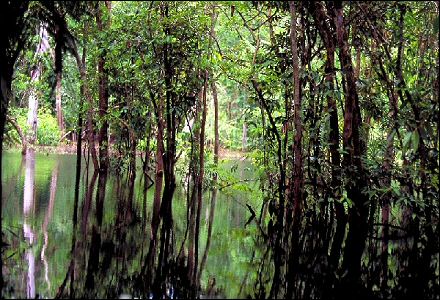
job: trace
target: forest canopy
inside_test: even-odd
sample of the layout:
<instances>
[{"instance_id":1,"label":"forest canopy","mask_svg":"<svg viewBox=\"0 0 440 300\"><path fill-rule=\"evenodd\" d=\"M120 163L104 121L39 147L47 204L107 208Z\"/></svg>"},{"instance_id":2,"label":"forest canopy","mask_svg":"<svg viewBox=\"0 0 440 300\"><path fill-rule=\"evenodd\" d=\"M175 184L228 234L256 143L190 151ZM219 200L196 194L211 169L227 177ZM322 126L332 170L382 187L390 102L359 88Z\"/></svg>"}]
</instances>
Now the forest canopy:
<instances>
[{"instance_id":1,"label":"forest canopy","mask_svg":"<svg viewBox=\"0 0 440 300\"><path fill-rule=\"evenodd\" d=\"M201 251L202 207L209 207L213 220L217 190L248 191L247 179L233 180L228 172L219 167L221 159L235 153L252 163L259 191L252 194L253 202L244 204L249 216L245 226L252 226L253 276L246 277L237 297L274 298L336 298L347 297L382 298L440 298L439 269L439 3L435 1L414 2L388 1L125 1L3 1L0 8L4 31L1 36L0 55L1 69L0 150L20 148L24 155L43 146L66 149L77 155L76 171L69 170L76 183L74 225L75 232L80 183L81 157L87 158L87 168L95 171L91 181L97 182L95 206L103 208L108 175L128 174L128 190L133 191L136 174L142 174L142 193L154 190L152 206L140 211L127 200L119 209L144 216L151 210L148 228L144 229L148 254L133 274L133 294L170 297L170 285L179 297L198 297L209 290L209 283L200 283L208 251ZM176 219L173 213L176 189L185 185L187 219ZM88 277L77 284L76 297L101 295L79 287L94 281ZM65 282L75 280L73 275L67 275L56 296L73 297ZM183 240L175 240L175 223L187 226ZM99 213L92 237L98 236L103 217ZM206 250L211 242L212 219L206 233ZM83 267L88 270L100 268L89 259ZM8 286L8 278L2 276L2 286Z\"/></svg>"}]
</instances>

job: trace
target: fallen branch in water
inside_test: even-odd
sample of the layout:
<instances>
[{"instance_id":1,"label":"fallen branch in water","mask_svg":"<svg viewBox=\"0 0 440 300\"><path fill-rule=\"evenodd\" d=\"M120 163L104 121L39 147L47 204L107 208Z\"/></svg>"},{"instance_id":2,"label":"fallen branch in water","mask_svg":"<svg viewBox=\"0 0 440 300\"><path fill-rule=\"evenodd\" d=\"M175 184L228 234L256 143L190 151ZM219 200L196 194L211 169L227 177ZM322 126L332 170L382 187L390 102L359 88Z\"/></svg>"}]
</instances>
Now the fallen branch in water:
<instances>
[{"instance_id":1,"label":"fallen branch in water","mask_svg":"<svg viewBox=\"0 0 440 300\"><path fill-rule=\"evenodd\" d=\"M242 179L244 180L240 180L235 182L229 183L223 186L221 186L217 189L220 190L221 190L227 187L233 186L233 185L245 182L249 182L256 181L259 179Z\"/></svg>"},{"instance_id":2,"label":"fallen branch in water","mask_svg":"<svg viewBox=\"0 0 440 300\"><path fill-rule=\"evenodd\" d=\"M7 115L6 116L6 121L10 123L15 129L19 135L21 139L23 148L22 149L22 153L23 155L26 154L27 147L27 143L25 135L24 135L22 130L16 121L16 120Z\"/></svg>"},{"instance_id":3,"label":"fallen branch in water","mask_svg":"<svg viewBox=\"0 0 440 300\"><path fill-rule=\"evenodd\" d=\"M245 225L245 227L253 220L254 220L258 227L265 241L269 240L268 239L268 236L264 230L263 229L259 221L256 217L255 211L253 209L250 205L246 203L246 205L251 214L251 216L248 220Z\"/></svg>"}]
</instances>

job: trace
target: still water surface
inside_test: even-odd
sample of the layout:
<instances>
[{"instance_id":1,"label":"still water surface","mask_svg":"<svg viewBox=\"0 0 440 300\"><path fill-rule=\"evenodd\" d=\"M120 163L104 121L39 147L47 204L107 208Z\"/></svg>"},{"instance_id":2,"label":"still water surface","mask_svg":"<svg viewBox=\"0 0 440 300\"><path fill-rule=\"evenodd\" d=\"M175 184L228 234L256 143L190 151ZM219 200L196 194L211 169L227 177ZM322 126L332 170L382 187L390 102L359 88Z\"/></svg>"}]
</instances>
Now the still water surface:
<instances>
[{"instance_id":1,"label":"still water surface","mask_svg":"<svg viewBox=\"0 0 440 300\"><path fill-rule=\"evenodd\" d=\"M4 152L2 176L3 191L2 198L4 240L8 245L3 253L4 266L3 273L6 283L3 294L7 298L54 298L63 284L76 296L114 297L138 294L136 280L141 270L149 244L154 186L147 191L146 218L143 213L143 181L139 170L135 181L132 208L128 218L123 200L129 195L127 178L110 173L107 181L98 251L92 241L92 228L97 225L94 216L96 209L94 196L87 202L87 182L91 182L92 172L87 173L83 163L78 210L78 219L76 241L73 248L73 223L76 155L49 155L29 152L24 158L20 153ZM216 202L211 241L206 263L201 279L202 297L245 297L253 288L255 250L252 236L256 235L253 224L244 226L250 215L246 203L258 209L258 201L254 200L258 191L258 183L251 181L255 171L249 161L222 161L220 166L230 182L246 179L239 190L233 185L220 190ZM178 178L173 203L173 213L175 240L175 254L180 249L187 224L187 198L183 180ZM199 255L199 262L205 253L211 193L206 190L203 199ZM85 291L85 280L93 267L93 292ZM74 285L69 284L69 271L73 261L74 269ZM97 262L93 261L96 254Z\"/></svg>"}]
</instances>

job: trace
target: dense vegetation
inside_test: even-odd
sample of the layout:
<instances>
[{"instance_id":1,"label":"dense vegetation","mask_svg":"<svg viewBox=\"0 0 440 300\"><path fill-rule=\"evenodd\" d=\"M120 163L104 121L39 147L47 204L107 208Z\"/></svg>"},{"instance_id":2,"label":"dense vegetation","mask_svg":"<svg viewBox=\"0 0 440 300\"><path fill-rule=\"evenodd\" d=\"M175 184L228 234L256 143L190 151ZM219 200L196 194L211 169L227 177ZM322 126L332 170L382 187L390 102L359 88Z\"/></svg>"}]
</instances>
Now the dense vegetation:
<instances>
[{"instance_id":1,"label":"dense vegetation","mask_svg":"<svg viewBox=\"0 0 440 300\"><path fill-rule=\"evenodd\" d=\"M207 253L200 250L200 228L203 203L208 203L204 191L211 192L210 220L205 248L210 246L217 188L234 185L237 190L246 189L218 167L221 152L242 151L252 161L261 192L252 194L258 204L246 203L251 217L246 224L254 224L252 261L255 266L253 288L246 291L248 296L262 298L333 298L348 297L383 298L411 297L440 298L439 259L439 2L298 2L294 1L210 2L48 2L6 1L1 4L1 18L7 31L1 36L1 109L0 132L2 148L21 145L25 154L39 145L73 145L77 154L74 224L73 233L77 231L81 156L85 156L95 172L91 180L97 186L95 202L98 212L106 197L106 184L108 173L126 174L129 190L134 191L136 172L141 172L144 200L152 185L154 192L152 207L142 209L152 211L151 224L145 228L145 239L149 239L147 256L132 280L139 295L170 296L170 285L181 296L196 296L208 287L199 284ZM187 215L172 216L176 188L185 185ZM121 223L134 221L133 192L120 200ZM59 291L59 297L83 296L66 287L67 280L73 281L75 267L71 266ZM99 213L92 227L92 244L100 249L102 217ZM174 237L175 223L185 224L184 252ZM86 269L97 271L99 261L92 260L97 250L91 247ZM93 286L95 274L91 271L78 285Z\"/></svg>"}]
</instances>

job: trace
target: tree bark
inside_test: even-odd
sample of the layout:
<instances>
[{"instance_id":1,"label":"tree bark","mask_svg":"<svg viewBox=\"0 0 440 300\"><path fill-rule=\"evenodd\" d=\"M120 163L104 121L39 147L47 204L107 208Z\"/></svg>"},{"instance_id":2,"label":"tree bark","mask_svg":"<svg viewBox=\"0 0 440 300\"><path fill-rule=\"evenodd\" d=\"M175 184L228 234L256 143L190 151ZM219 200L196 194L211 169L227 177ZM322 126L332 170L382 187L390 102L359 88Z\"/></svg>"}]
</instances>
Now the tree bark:
<instances>
[{"instance_id":1,"label":"tree bark","mask_svg":"<svg viewBox=\"0 0 440 300\"><path fill-rule=\"evenodd\" d=\"M2 154L4 133L7 111L12 94L11 89L14 70L14 65L19 55L23 49L27 38L27 34L23 34L27 26L27 22L25 15L29 7L29 2L25 1L8 1L2 3L0 7L0 18L5 26L9 29L0 35L0 89L1 87L0 100L0 154ZM2 161L0 158L0 196L3 191L2 176ZM0 272L0 298L3 298L3 272ZM2 223L0 221L0 244L3 244ZM0 216L2 216L2 199L0 199ZM3 261L0 256L0 269L3 269Z\"/></svg>"},{"instance_id":2,"label":"tree bark","mask_svg":"<svg viewBox=\"0 0 440 300\"><path fill-rule=\"evenodd\" d=\"M172 235L172 227L173 223L172 210L172 201L176 185L175 180L176 140L176 118L175 101L176 96L173 91L172 80L173 82L172 50L169 43L165 43L163 54L165 91L166 105L165 109L166 115L166 148L163 155L164 171L164 190L160 210L160 215L162 219L161 243L155 288L155 293L159 293L163 292L161 285L164 281L165 277L169 275L169 269L168 258L170 250L170 243ZM169 18L169 10L168 3L164 2L161 6L161 14L163 18ZM170 26L166 25L163 32L167 35L171 34Z\"/></svg>"},{"instance_id":3,"label":"tree bark","mask_svg":"<svg viewBox=\"0 0 440 300\"><path fill-rule=\"evenodd\" d=\"M61 137L63 137L65 129L64 126L64 120L62 108L62 67L63 69L62 62L62 49L61 38L62 40L60 27L57 23L55 26L55 63L56 85L56 104L55 111L56 109L57 120L58 126L61 132Z\"/></svg>"},{"instance_id":4,"label":"tree bark","mask_svg":"<svg viewBox=\"0 0 440 300\"><path fill-rule=\"evenodd\" d=\"M346 86L345 108L344 121L343 146L345 152L343 162L347 176L351 180L346 184L347 196L353 203L350 209L349 218L349 231L347 237L344 255L343 268L346 272L344 279L346 286L346 292L353 297L360 292L360 277L361 259L365 246L367 231L368 208L366 205L368 198L361 192L366 186L366 180L363 166L361 161L362 147L359 133L359 129L362 123L361 119L358 95L356 87L356 81L348 45L348 35L345 27L342 2L337 0L334 4L335 26L337 39L339 50L339 57Z\"/></svg>"},{"instance_id":5,"label":"tree bark","mask_svg":"<svg viewBox=\"0 0 440 300\"><path fill-rule=\"evenodd\" d=\"M8 116L6 116L6 120L14 127L20 137L20 138L22 142L22 155L24 155L26 154L27 146L27 141L25 136L22 130L16 121L12 118Z\"/></svg>"},{"instance_id":6,"label":"tree bark","mask_svg":"<svg viewBox=\"0 0 440 300\"><path fill-rule=\"evenodd\" d=\"M197 291L198 283L196 279L198 278L197 275L199 244L200 220L202 206L203 190L204 168L204 160L205 138L205 129L207 110L206 100L207 96L208 77L209 77L208 71L205 71L205 74L201 110L202 108L201 125L199 143L200 143L199 152L199 173L197 185L197 211L195 231L195 268L193 276L193 282L195 283L196 293Z\"/></svg>"},{"instance_id":7,"label":"tree bark","mask_svg":"<svg viewBox=\"0 0 440 300\"><path fill-rule=\"evenodd\" d=\"M334 204L336 217L336 229L330 251L329 263L336 269L339 264L340 253L344 237L347 220L343 204L338 201L341 196L340 190L341 186L341 159L339 149L339 130L338 109L333 94L334 89L335 71L334 61L335 57L335 47L334 28L331 28L332 21L326 13L321 2L311 2L309 5L310 12L314 18L316 26L323 41L326 48L327 56L325 68L325 77L326 87L329 92L327 96L327 109L330 115L329 147L331 160L331 196L334 200Z\"/></svg>"},{"instance_id":8,"label":"tree bark","mask_svg":"<svg viewBox=\"0 0 440 300\"><path fill-rule=\"evenodd\" d=\"M86 117L86 125L87 139L89 148L89 152L92 156L93 165L95 170L99 170L99 165L95 147L95 142L93 124L93 99L88 86L87 82L86 63L85 59L86 53L86 48L85 44L83 47L82 60L80 57L75 43L74 42L72 51L76 61L79 72L80 73L82 98L85 98L89 106L89 110ZM81 102L81 108L80 112L82 115L82 99ZM80 140L82 136L78 135L78 140Z\"/></svg>"},{"instance_id":9,"label":"tree bark","mask_svg":"<svg viewBox=\"0 0 440 300\"><path fill-rule=\"evenodd\" d=\"M381 59L378 55L373 55L374 64L379 65L379 71L377 71L379 77L387 89L387 92L389 100L389 117L391 120L392 125L387 134L386 147L383 163L383 178L381 181L384 187L391 188L391 170L394 159L394 136L398 131L398 96L394 86L386 72L385 68ZM389 228L388 224L389 220L390 208L391 193L388 191L382 198L382 255L381 254L382 266L381 287L385 290L387 289L388 267L388 248Z\"/></svg>"},{"instance_id":10,"label":"tree bark","mask_svg":"<svg viewBox=\"0 0 440 300\"><path fill-rule=\"evenodd\" d=\"M101 172L107 172L109 160L108 155L108 122L106 118L107 117L109 93L108 88L108 70L105 65L106 63L106 52L104 47L102 47L102 51L99 57L98 62L99 90L99 117L101 122L98 135L99 153L99 167ZM102 33L106 32L110 25L111 1L105 1L105 5L98 4L98 11L96 17L96 22L98 26L98 30ZM102 10L106 9L107 20L103 20Z\"/></svg>"},{"instance_id":11,"label":"tree bark","mask_svg":"<svg viewBox=\"0 0 440 300\"><path fill-rule=\"evenodd\" d=\"M214 220L216 203L218 189L217 186L217 171L213 175L212 192L211 197L211 201L209 213L208 228L206 246L200 265L198 278L197 282L201 282L200 281L202 274L207 258L209 249L211 244L211 240L213 224ZM218 167L219 149L218 110L218 102L216 85L215 81L211 81L211 87L214 104L214 133L215 137L214 146L214 167Z\"/></svg>"},{"instance_id":12,"label":"tree bark","mask_svg":"<svg viewBox=\"0 0 440 300\"><path fill-rule=\"evenodd\" d=\"M32 145L36 142L37 138L38 116L37 118L38 108L38 96L35 87L32 87L29 94L28 105L29 108L28 113L27 123L29 127L28 138L28 143ZM40 56L44 54L49 48L48 39L48 35L46 29L43 24L40 28L39 37L40 35L40 41L37 47L36 54L38 61L36 67L32 70L31 75L31 81L34 85L40 78L42 70L42 65L40 60Z\"/></svg>"},{"instance_id":13,"label":"tree bark","mask_svg":"<svg viewBox=\"0 0 440 300\"><path fill-rule=\"evenodd\" d=\"M287 278L291 281L287 282L286 298L291 298L293 295L294 286L296 274L298 267L300 251L299 250L299 235L301 219L301 213L303 202L303 164L302 141L303 128L301 116L302 104L300 92L299 65L299 61L297 45L297 24L296 7L294 1L289 1L290 19L291 24L290 29L290 39L291 45L293 66L294 104L294 120L295 134L293 148L294 161L293 174L293 202L294 207L293 212L293 224L287 224L287 226L292 226L291 245L291 249L289 257L288 270Z\"/></svg>"},{"instance_id":14,"label":"tree bark","mask_svg":"<svg viewBox=\"0 0 440 300\"><path fill-rule=\"evenodd\" d=\"M154 263L155 255L157 244L157 233L160 221L160 211L162 190L163 184L164 168L163 164L164 146L163 138L164 130L163 117L162 119L163 112L163 108L162 101L159 100L157 104L153 98L153 103L155 107L157 130L156 136L157 140L156 153L155 183L155 187L153 205L153 212L151 224L151 230L150 243L149 250L147 258L147 265L151 267Z\"/></svg>"},{"instance_id":15,"label":"tree bark","mask_svg":"<svg viewBox=\"0 0 440 300\"><path fill-rule=\"evenodd\" d=\"M248 130L246 122L243 122L242 137L242 151L246 151L247 149L247 130Z\"/></svg>"}]
</instances>

